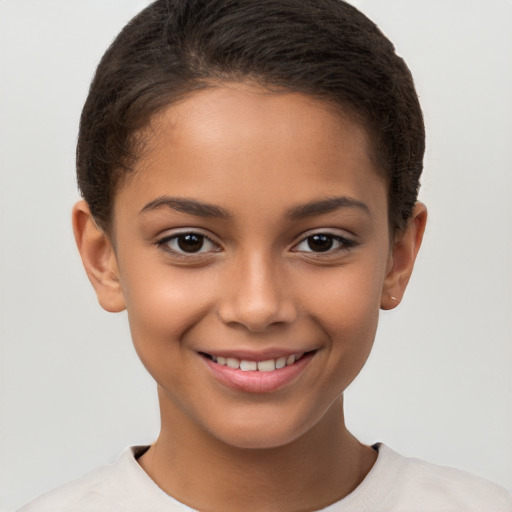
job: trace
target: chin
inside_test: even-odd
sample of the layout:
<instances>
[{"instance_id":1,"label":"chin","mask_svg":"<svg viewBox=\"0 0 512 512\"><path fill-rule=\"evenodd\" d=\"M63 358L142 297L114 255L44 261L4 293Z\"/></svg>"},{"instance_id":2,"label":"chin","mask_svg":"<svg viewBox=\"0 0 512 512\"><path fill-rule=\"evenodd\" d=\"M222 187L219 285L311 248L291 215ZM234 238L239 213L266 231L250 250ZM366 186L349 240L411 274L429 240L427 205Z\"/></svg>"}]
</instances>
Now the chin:
<instances>
[{"instance_id":1,"label":"chin","mask_svg":"<svg viewBox=\"0 0 512 512\"><path fill-rule=\"evenodd\" d=\"M228 434L218 438L223 442L235 448L245 450L265 450L276 449L290 444L298 438L300 437L300 434L293 435L289 432L272 431L266 429L262 430L261 428L250 432L231 432Z\"/></svg>"},{"instance_id":2,"label":"chin","mask_svg":"<svg viewBox=\"0 0 512 512\"><path fill-rule=\"evenodd\" d=\"M316 422L305 423L302 415L295 417L290 413L283 415L282 411L280 414L261 415L259 416L255 413L248 415L244 418L238 414L236 419L223 418L227 421L222 425L211 425L209 430L212 435L222 442L235 448L242 449L256 449L265 450L283 447L294 442L303 436L314 426Z\"/></svg>"}]
</instances>

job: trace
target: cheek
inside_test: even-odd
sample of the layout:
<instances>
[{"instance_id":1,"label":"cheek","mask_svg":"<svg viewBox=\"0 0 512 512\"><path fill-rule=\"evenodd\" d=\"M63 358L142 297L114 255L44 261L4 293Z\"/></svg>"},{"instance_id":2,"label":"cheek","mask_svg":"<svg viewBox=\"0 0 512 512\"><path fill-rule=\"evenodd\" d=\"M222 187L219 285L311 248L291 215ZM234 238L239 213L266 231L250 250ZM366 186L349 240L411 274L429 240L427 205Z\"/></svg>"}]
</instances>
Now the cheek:
<instances>
[{"instance_id":1,"label":"cheek","mask_svg":"<svg viewBox=\"0 0 512 512\"><path fill-rule=\"evenodd\" d=\"M172 358L181 347L181 339L188 329L195 325L208 309L211 299L208 286L200 276L192 273L174 271L169 267L164 267L163 271L139 272L132 272L126 278L123 284L123 290L125 294L127 311L133 340L136 350L146 366L151 359L156 360L167 357Z\"/></svg>"},{"instance_id":2,"label":"cheek","mask_svg":"<svg viewBox=\"0 0 512 512\"><path fill-rule=\"evenodd\" d=\"M355 377L364 364L371 350L377 329L379 314L379 297L371 287L364 287L360 280L355 288L340 289L332 294L333 300L326 303L323 313L322 324L327 331L332 343L331 349L334 356L333 363L342 364L341 373L351 380Z\"/></svg>"},{"instance_id":3,"label":"cheek","mask_svg":"<svg viewBox=\"0 0 512 512\"><path fill-rule=\"evenodd\" d=\"M352 381L362 368L371 350L375 336L378 323L382 285L385 273L385 263L377 265L353 265L339 268L331 278L322 280L317 282L314 289L321 291L310 298L310 310L315 312L314 316L317 324L325 331L330 341L329 369L331 374L337 375L342 381L339 386L342 390Z\"/></svg>"},{"instance_id":4,"label":"cheek","mask_svg":"<svg viewBox=\"0 0 512 512\"><path fill-rule=\"evenodd\" d=\"M377 322L384 277L384 265L373 266L361 265L355 265L340 268L311 283L310 290L316 290L315 294L310 294L311 309L316 310L322 325L328 330L335 333L338 329L349 330L354 333L358 331L365 332L368 326Z\"/></svg>"}]
</instances>

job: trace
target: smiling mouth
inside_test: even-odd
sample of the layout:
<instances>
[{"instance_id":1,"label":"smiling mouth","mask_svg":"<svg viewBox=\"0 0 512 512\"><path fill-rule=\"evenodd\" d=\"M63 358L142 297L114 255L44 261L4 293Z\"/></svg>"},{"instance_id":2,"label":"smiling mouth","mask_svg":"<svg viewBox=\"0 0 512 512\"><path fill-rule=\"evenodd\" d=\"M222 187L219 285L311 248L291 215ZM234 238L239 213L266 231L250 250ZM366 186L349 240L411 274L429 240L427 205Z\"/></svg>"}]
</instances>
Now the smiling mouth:
<instances>
[{"instance_id":1,"label":"smiling mouth","mask_svg":"<svg viewBox=\"0 0 512 512\"><path fill-rule=\"evenodd\" d=\"M201 355L221 366L226 366L234 370L240 370L246 372L271 372L282 369L288 366L292 366L303 358L303 357L314 353L316 351L311 351L307 352L302 352L273 359L269 359L261 361L248 360L231 357L226 357L216 356L202 352Z\"/></svg>"}]
</instances>

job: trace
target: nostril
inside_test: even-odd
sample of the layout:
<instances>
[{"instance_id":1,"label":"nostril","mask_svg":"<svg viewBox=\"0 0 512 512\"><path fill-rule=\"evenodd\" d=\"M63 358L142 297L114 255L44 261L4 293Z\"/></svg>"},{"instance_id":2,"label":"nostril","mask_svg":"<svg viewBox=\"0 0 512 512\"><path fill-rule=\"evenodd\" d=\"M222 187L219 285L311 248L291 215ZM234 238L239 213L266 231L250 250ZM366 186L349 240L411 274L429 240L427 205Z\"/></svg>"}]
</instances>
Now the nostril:
<instances>
[{"instance_id":1,"label":"nostril","mask_svg":"<svg viewBox=\"0 0 512 512\"><path fill-rule=\"evenodd\" d=\"M279 272L279 266L265 256L252 254L242 261L239 266L234 267L230 280L221 292L218 304L218 315L222 322L233 327L237 325L241 325L251 332L261 332L271 326L282 324L288 324L294 321L297 315L296 307L292 297L285 289L286 276Z\"/></svg>"},{"instance_id":2,"label":"nostril","mask_svg":"<svg viewBox=\"0 0 512 512\"><path fill-rule=\"evenodd\" d=\"M224 323L231 326L241 325L251 332L262 332L270 327L281 326L292 323L296 319L297 315L296 310L292 303L287 300L277 302L275 301L270 301L266 303L256 303L241 300L233 303L224 303L218 312L220 320Z\"/></svg>"}]
</instances>

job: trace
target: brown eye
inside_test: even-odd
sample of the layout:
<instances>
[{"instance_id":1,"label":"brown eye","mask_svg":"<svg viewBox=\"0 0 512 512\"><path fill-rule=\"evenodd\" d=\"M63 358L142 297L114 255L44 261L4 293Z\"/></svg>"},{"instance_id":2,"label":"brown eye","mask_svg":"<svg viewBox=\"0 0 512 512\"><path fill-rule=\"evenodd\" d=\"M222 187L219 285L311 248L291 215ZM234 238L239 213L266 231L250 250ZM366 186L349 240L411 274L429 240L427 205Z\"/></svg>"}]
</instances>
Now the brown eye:
<instances>
[{"instance_id":1,"label":"brown eye","mask_svg":"<svg viewBox=\"0 0 512 512\"><path fill-rule=\"evenodd\" d=\"M205 254L205 253L218 252L221 248L205 235L195 232L185 232L169 236L157 242L158 246L169 252L184 256L184 255Z\"/></svg>"},{"instance_id":2,"label":"brown eye","mask_svg":"<svg viewBox=\"0 0 512 512\"><path fill-rule=\"evenodd\" d=\"M334 243L334 239L332 236L323 234L316 234L307 238L307 244L310 250L314 252L324 252L329 250L333 247Z\"/></svg>"},{"instance_id":3,"label":"brown eye","mask_svg":"<svg viewBox=\"0 0 512 512\"><path fill-rule=\"evenodd\" d=\"M176 237L177 244L179 248L184 252L190 253L194 253L199 251L203 248L205 237L201 235L190 233L191 234L186 234Z\"/></svg>"},{"instance_id":4,"label":"brown eye","mask_svg":"<svg viewBox=\"0 0 512 512\"><path fill-rule=\"evenodd\" d=\"M336 254L345 251L347 251L357 244L352 240L343 236L326 232L317 232L306 237L293 248L294 252L300 252L314 254L323 254L321 253Z\"/></svg>"}]
</instances>

